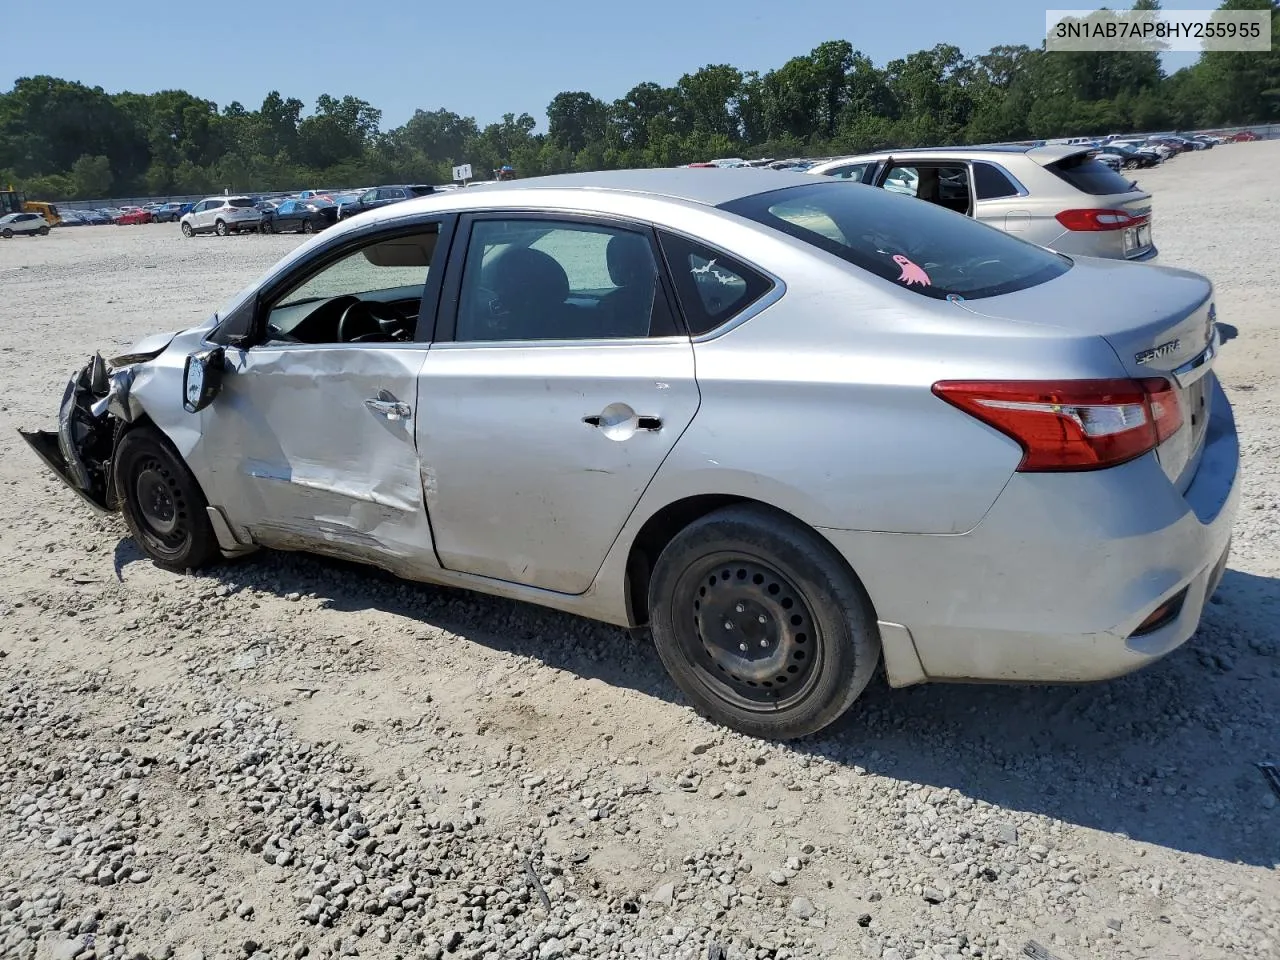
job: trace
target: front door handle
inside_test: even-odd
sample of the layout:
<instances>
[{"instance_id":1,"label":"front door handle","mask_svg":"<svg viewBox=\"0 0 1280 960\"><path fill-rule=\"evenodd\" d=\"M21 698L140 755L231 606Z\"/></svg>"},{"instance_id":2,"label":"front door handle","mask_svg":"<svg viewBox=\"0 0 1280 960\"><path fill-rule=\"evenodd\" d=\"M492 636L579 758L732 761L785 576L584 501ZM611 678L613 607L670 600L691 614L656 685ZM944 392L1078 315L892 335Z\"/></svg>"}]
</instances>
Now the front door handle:
<instances>
[{"instance_id":1,"label":"front door handle","mask_svg":"<svg viewBox=\"0 0 1280 960\"><path fill-rule=\"evenodd\" d=\"M364 400L366 407L392 421L409 419L412 411L408 404L395 400L387 391L382 390L377 398Z\"/></svg>"}]
</instances>

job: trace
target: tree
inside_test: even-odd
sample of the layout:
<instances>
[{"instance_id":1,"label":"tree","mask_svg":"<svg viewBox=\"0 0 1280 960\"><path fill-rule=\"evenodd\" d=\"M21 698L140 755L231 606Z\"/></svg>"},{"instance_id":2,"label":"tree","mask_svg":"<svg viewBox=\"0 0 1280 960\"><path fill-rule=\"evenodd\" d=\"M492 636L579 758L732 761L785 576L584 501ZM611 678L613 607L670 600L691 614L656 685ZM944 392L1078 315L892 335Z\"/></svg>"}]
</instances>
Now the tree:
<instances>
[{"instance_id":1,"label":"tree","mask_svg":"<svg viewBox=\"0 0 1280 960\"><path fill-rule=\"evenodd\" d=\"M589 144L600 143L603 147L608 119L608 107L602 102L587 92L564 92L556 95L548 106L549 136L554 143L575 153L584 150Z\"/></svg>"},{"instance_id":2,"label":"tree","mask_svg":"<svg viewBox=\"0 0 1280 960\"><path fill-rule=\"evenodd\" d=\"M76 196L86 199L106 197L111 187L113 179L109 158L101 155L93 156L85 154L75 161L71 172Z\"/></svg>"}]
</instances>

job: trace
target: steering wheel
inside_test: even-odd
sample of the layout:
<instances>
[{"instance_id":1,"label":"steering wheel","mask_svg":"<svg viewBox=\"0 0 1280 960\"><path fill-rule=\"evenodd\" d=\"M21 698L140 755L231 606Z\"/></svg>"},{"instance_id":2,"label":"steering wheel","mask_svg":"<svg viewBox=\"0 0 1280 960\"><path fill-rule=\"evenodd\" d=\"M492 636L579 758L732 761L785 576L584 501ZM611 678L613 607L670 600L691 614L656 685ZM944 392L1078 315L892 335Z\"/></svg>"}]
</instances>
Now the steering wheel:
<instances>
[{"instance_id":1,"label":"steering wheel","mask_svg":"<svg viewBox=\"0 0 1280 960\"><path fill-rule=\"evenodd\" d=\"M338 321L337 338L339 342L382 342L395 340L395 333L401 332L395 326L400 318L380 316L382 304L375 305L358 299L354 299L343 311Z\"/></svg>"}]
</instances>

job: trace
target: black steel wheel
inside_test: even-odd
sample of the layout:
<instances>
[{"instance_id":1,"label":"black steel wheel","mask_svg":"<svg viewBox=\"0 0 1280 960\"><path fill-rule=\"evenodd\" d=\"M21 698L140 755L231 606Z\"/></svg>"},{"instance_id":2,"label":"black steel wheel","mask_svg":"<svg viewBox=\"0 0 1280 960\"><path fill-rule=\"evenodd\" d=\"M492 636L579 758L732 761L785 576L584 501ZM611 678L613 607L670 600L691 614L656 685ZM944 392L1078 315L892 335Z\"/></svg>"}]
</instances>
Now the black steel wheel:
<instances>
[{"instance_id":1,"label":"black steel wheel","mask_svg":"<svg viewBox=\"0 0 1280 960\"><path fill-rule=\"evenodd\" d=\"M821 645L812 613L799 590L771 564L748 558L737 552L711 553L685 568L676 584L674 603L693 619L693 629L678 632L685 657L699 668L704 682L715 687L719 696L745 709L779 710L805 696L820 668Z\"/></svg>"},{"instance_id":2,"label":"black steel wheel","mask_svg":"<svg viewBox=\"0 0 1280 960\"><path fill-rule=\"evenodd\" d=\"M199 568L216 559L220 552L206 512L207 501L190 471L162 435L150 426L132 429L120 440L115 459L115 484L125 520L135 540L145 553L159 565L173 569Z\"/></svg>"},{"instance_id":3,"label":"black steel wheel","mask_svg":"<svg viewBox=\"0 0 1280 960\"><path fill-rule=\"evenodd\" d=\"M661 553L652 575L649 598L651 629L660 656L675 682L697 708L717 721L751 735L774 739L788 739L818 732L843 714L869 682L879 658L880 644L874 612L862 586L829 542L793 519L764 507L746 504L714 512L681 531Z\"/></svg>"}]
</instances>

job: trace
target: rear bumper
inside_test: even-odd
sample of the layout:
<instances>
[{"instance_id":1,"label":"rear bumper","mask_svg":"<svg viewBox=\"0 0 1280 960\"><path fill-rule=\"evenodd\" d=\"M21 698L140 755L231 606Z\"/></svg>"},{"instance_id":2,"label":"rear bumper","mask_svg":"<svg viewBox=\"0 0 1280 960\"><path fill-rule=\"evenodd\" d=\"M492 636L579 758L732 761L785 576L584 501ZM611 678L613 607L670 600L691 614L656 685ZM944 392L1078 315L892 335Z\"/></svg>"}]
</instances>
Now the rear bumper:
<instances>
[{"instance_id":1,"label":"rear bumper","mask_svg":"<svg viewBox=\"0 0 1280 960\"><path fill-rule=\"evenodd\" d=\"M1152 455L1103 472L1066 474L1016 474L981 523L967 534L944 536L908 535L822 530L862 578L882 623L902 626L886 633L886 662L920 664L891 683L938 679L1026 682L1074 682L1107 679L1136 670L1171 652L1191 637L1223 569L1240 496L1238 439L1230 405L1215 377L1212 413L1200 466L1190 487L1180 496ZM1168 623L1139 637L1132 635L1151 614L1185 590L1181 609ZM912 644L913 650L889 651L890 636L896 645Z\"/></svg>"}]
</instances>

